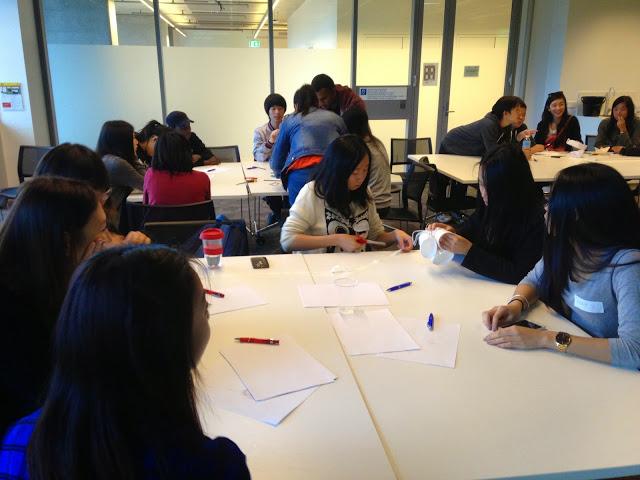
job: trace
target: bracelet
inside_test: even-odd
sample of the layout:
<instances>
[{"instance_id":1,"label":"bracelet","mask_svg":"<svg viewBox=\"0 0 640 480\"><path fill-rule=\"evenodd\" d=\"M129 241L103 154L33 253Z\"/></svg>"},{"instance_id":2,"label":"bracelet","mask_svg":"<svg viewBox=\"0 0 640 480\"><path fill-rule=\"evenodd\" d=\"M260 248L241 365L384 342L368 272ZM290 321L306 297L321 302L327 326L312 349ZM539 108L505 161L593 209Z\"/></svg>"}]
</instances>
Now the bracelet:
<instances>
[{"instance_id":1,"label":"bracelet","mask_svg":"<svg viewBox=\"0 0 640 480\"><path fill-rule=\"evenodd\" d=\"M519 301L522 305L522 312L527 311L530 307L529 301L528 300L524 295L518 294L514 294L509 300L507 304L509 304L513 302L514 301Z\"/></svg>"},{"instance_id":2,"label":"bracelet","mask_svg":"<svg viewBox=\"0 0 640 480\"><path fill-rule=\"evenodd\" d=\"M515 298L508 302L508 305L514 301L519 301L517 302L521 303L522 309L521 307L521 312L524 312L525 310L525 306L524 302L520 299L519 298Z\"/></svg>"}]
</instances>

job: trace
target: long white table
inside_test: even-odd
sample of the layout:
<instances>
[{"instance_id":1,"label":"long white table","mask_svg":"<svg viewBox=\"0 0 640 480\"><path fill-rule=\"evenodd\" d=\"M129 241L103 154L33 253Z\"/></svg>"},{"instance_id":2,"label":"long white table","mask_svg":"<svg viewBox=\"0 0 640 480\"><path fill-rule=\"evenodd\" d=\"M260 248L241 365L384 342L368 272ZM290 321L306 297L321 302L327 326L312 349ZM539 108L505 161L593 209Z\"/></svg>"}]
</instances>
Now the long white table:
<instances>
[{"instance_id":1,"label":"long white table","mask_svg":"<svg viewBox=\"0 0 640 480\"><path fill-rule=\"evenodd\" d=\"M569 473L580 472L575 478L600 478L624 471L640 473L640 456L636 447L640 432L640 414L637 407L640 390L638 372L628 371L546 351L508 351L486 345L481 339L480 315L483 310L502 303L512 294L513 287L484 279L453 263L443 267L432 266L416 252L389 258L387 253L366 254L382 261L356 274L361 280L376 281L384 287L412 280L415 285L389 295L392 312L397 315L425 318L433 311L438 322L462 324L456 369L438 368L368 356L350 357L349 361L398 477L404 479L433 478L488 478L551 474L566 478ZM316 281L328 281L330 266L337 263L355 270L365 260L358 255L306 255L307 264ZM580 333L578 327L538 306L529 316L531 320L555 330Z\"/></svg>"},{"instance_id":2,"label":"long white table","mask_svg":"<svg viewBox=\"0 0 640 480\"><path fill-rule=\"evenodd\" d=\"M291 332L305 348L339 376L337 383L321 388L275 429L220 409L203 409L209 435L227 435L237 441L248 457L254 478L396 478L401 479L444 478L500 478L546 474L550 478L602 478L640 473L640 456L636 447L640 432L640 381L637 373L547 351L508 351L489 346L482 341L481 311L508 299L514 287L483 279L454 263L439 268L427 262L416 252L391 256L389 251L355 254L289 255L268 257L272 267L265 271L253 271L247 257L225 258L224 268L211 276L217 289L237 283L249 283L269 297L270 305L212 317L212 339L202 364L208 369L221 360L217 352L218 341L247 331L268 335L275 331ZM345 357L323 309L303 309L294 286L309 279L319 283L330 281L330 270L336 263L352 269L359 280L374 281L383 287L411 280L414 285L388 295L394 315L424 318L433 311L437 322L462 324L455 370L369 356ZM553 329L580 333L576 326L538 305L527 318ZM392 471L381 456L379 444L383 447ZM372 422L365 420L365 405Z\"/></svg>"},{"instance_id":3,"label":"long white table","mask_svg":"<svg viewBox=\"0 0 640 480\"><path fill-rule=\"evenodd\" d=\"M338 377L335 382L321 387L296 409L276 428L216 407L214 398L201 402L200 411L204 419L206 432L211 436L226 436L234 440L245 453L253 480L290 479L393 479L393 472L347 362L331 326L325 319L324 310L305 310L297 299L297 284L312 283L302 255L276 255L268 257L270 269L253 270L248 256L224 258L222 268L209 275L211 288L223 292L231 286L241 284L250 286L261 292L270 304L251 309L225 313L210 317L212 332L211 339L199 367L205 386L214 379L218 369L225 367L224 360L218 352L220 345L238 336L256 336L277 337L284 333L291 335L302 347Z\"/></svg>"},{"instance_id":4,"label":"long white table","mask_svg":"<svg viewBox=\"0 0 640 480\"><path fill-rule=\"evenodd\" d=\"M640 179L640 157L627 157L615 154L603 155L594 155L586 154L580 158L573 157L566 154L554 153L553 157L546 154L535 154L529 163L535 181L541 183L552 182L559 171L566 167L588 162L596 162L608 165L616 169L627 180ZM481 157L438 154L416 155L412 154L407 157L414 162L426 157L438 167L438 172L460 183L469 185L478 184L478 165Z\"/></svg>"}]
</instances>

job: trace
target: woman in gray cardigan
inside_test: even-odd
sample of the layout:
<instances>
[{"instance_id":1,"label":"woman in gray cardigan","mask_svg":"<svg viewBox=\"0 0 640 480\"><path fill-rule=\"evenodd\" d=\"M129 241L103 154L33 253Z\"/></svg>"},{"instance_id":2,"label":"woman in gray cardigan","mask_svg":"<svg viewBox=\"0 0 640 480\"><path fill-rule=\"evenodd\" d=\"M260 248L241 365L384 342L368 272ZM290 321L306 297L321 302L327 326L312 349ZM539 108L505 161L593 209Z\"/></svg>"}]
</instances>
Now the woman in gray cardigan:
<instances>
[{"instance_id":1,"label":"woman in gray cardigan","mask_svg":"<svg viewBox=\"0 0 640 480\"><path fill-rule=\"evenodd\" d=\"M146 168L136 157L137 141L134 134L134 127L127 122L119 120L105 122L101 129L96 150L102 159L109 174L109 182L112 188L111 199L115 211L119 212L123 202L133 189L142 190ZM115 226L119 225L119 214L115 214L117 218L112 219Z\"/></svg>"},{"instance_id":2,"label":"woman in gray cardigan","mask_svg":"<svg viewBox=\"0 0 640 480\"><path fill-rule=\"evenodd\" d=\"M595 146L599 148L607 146L615 153L619 153L623 148L640 146L640 121L635 115L635 107L632 99L628 96L620 96L615 100L613 104L610 118L602 120L599 126Z\"/></svg>"},{"instance_id":3,"label":"woman in gray cardigan","mask_svg":"<svg viewBox=\"0 0 640 480\"><path fill-rule=\"evenodd\" d=\"M640 214L632 194L622 176L611 167L593 162L568 167L559 172L554 183L547 210L546 233L542 258L534 268L520 283L506 305L494 307L483 313L483 323L492 332L484 338L487 343L503 348L517 348L526 349L543 348L632 369L640 369L640 288ZM514 325L523 313L539 299L586 332L590 337Z\"/></svg>"}]
</instances>

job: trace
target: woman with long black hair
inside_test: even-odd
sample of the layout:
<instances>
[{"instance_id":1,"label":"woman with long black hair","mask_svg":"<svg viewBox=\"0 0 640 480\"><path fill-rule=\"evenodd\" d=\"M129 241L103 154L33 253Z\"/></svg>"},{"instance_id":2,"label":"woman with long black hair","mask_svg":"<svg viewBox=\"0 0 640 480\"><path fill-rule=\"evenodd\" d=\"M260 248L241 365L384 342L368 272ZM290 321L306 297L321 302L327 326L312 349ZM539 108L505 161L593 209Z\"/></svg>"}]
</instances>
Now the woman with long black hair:
<instances>
[{"instance_id":1,"label":"woman with long black hair","mask_svg":"<svg viewBox=\"0 0 640 480\"><path fill-rule=\"evenodd\" d=\"M142 129L135 134L137 142L136 154L138 159L146 166L150 166L155 150L156 142L161 135L172 130L168 127L155 120L150 120Z\"/></svg>"},{"instance_id":2,"label":"woman with long black hair","mask_svg":"<svg viewBox=\"0 0 640 480\"><path fill-rule=\"evenodd\" d=\"M573 149L566 142L570 139L581 142L580 124L575 116L569 114L567 110L567 99L562 91L549 93L545 104L541 119L537 126L537 131L534 138L535 145L531 149L531 153L536 153L545 150L569 151Z\"/></svg>"},{"instance_id":3,"label":"woman with long black hair","mask_svg":"<svg viewBox=\"0 0 640 480\"><path fill-rule=\"evenodd\" d=\"M631 97L627 96L620 96L613 102L611 114L610 118L602 120L599 126L595 144L596 148L608 147L615 153L620 153L623 148L630 147L640 147L640 121L635 115L635 106Z\"/></svg>"},{"instance_id":4,"label":"woman with long black hair","mask_svg":"<svg viewBox=\"0 0 640 480\"><path fill-rule=\"evenodd\" d=\"M391 202L390 161L384 144L376 137L371 132L367 111L357 107L352 107L344 113L342 117L350 133L358 136L363 139L369 150L371 155L370 162L370 173L368 185L374 202L379 215L383 218L390 208Z\"/></svg>"},{"instance_id":5,"label":"woman with long black hair","mask_svg":"<svg viewBox=\"0 0 640 480\"><path fill-rule=\"evenodd\" d=\"M387 245L396 243L399 248L409 252L412 248L411 237L401 230L385 231L367 187L369 177L370 155L369 150L363 140L355 135L349 134L338 138L330 144L312 180L303 187L296 202L292 206L290 214L282 228L280 241L282 248L286 251L312 250L318 253L340 251L354 252L363 250L367 244L366 239L382 242Z\"/></svg>"},{"instance_id":6,"label":"woman with long black hair","mask_svg":"<svg viewBox=\"0 0 640 480\"><path fill-rule=\"evenodd\" d=\"M16 202L0 229L0 304L3 310L0 324L0 437L9 424L40 406L51 371L51 335L73 271L83 259L104 248L104 242L99 238L106 228L106 216L93 188L85 182L55 177L38 177L24 184Z\"/></svg>"},{"instance_id":7,"label":"woman with long black hair","mask_svg":"<svg viewBox=\"0 0 640 480\"><path fill-rule=\"evenodd\" d=\"M116 120L105 122L101 129L96 149L98 155L102 158L109 175L109 182L111 186L111 200L115 211L119 212L122 203L133 189L142 190L146 168L137 158L135 153L138 145L133 126L126 121ZM119 218L115 218L116 226L119 222Z\"/></svg>"},{"instance_id":8,"label":"woman with long black hair","mask_svg":"<svg viewBox=\"0 0 640 480\"><path fill-rule=\"evenodd\" d=\"M542 191L535 183L527 160L521 148L516 144L503 144L490 150L482 157L479 168L479 188L481 195L480 207L457 229L445 224L435 223L429 225L428 229L443 228L452 233L443 235L440 241L441 247L454 253L465 255L462 265L470 270L502 282L516 284L531 270L542 254L542 244L544 232L544 212Z\"/></svg>"},{"instance_id":9,"label":"woman with long black hair","mask_svg":"<svg viewBox=\"0 0 640 480\"><path fill-rule=\"evenodd\" d=\"M194 373L210 337L205 293L197 274L185 257L166 247L148 246L111 249L93 257L81 266L74 276L58 318L54 344L54 366L50 388L42 409L23 419L9 430L0 453L0 477L25 478L27 470L30 480L61 478L70 480L91 479L200 479L209 478L244 479L249 477L244 455L233 442L225 438L210 439L203 434L196 407Z\"/></svg>"},{"instance_id":10,"label":"woman with long black hair","mask_svg":"<svg viewBox=\"0 0 640 480\"><path fill-rule=\"evenodd\" d=\"M489 344L504 348L546 348L618 366L640 368L640 264L640 213L631 192L622 176L611 167L596 163L587 163L566 168L559 173L553 185L548 205L543 257L517 287L507 305L495 307L483 313L483 324L492 331L485 339ZM566 333L532 329L518 326L500 327L515 320L539 299L595 338L573 336Z\"/></svg>"}]
</instances>

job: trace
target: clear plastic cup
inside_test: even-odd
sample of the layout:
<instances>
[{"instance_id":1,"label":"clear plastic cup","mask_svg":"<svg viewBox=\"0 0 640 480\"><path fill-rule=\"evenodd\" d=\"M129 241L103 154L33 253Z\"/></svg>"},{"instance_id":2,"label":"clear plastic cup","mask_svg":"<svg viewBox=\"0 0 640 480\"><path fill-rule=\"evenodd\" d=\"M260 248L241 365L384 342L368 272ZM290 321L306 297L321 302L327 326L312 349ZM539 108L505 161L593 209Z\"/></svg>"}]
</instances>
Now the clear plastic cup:
<instances>
[{"instance_id":1,"label":"clear plastic cup","mask_svg":"<svg viewBox=\"0 0 640 480\"><path fill-rule=\"evenodd\" d=\"M453 259L454 255L453 253L441 248L439 244L440 239L447 231L439 228L432 231L428 230L420 232L418 239L420 250L422 256L432 261L436 265L442 265L448 263Z\"/></svg>"},{"instance_id":2,"label":"clear plastic cup","mask_svg":"<svg viewBox=\"0 0 640 480\"><path fill-rule=\"evenodd\" d=\"M338 286L347 287L352 287L358 285L358 279L354 278L352 270L349 269L340 265L336 265L331 269L331 273L333 278L334 285Z\"/></svg>"},{"instance_id":3,"label":"clear plastic cup","mask_svg":"<svg viewBox=\"0 0 640 480\"><path fill-rule=\"evenodd\" d=\"M221 264L222 261L224 233L221 229L215 228L204 229L200 234L200 238L203 244L203 251L205 260L209 268L218 268Z\"/></svg>"}]
</instances>

